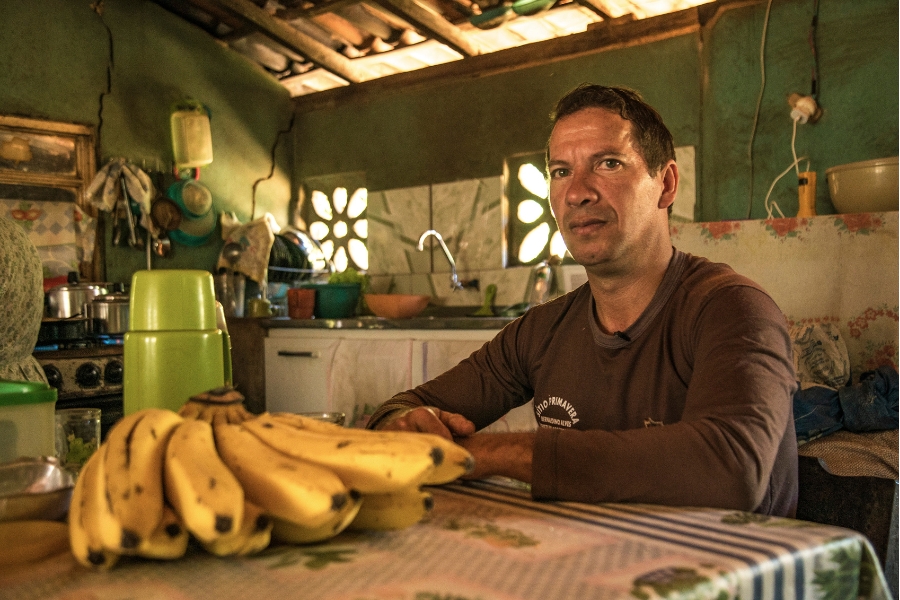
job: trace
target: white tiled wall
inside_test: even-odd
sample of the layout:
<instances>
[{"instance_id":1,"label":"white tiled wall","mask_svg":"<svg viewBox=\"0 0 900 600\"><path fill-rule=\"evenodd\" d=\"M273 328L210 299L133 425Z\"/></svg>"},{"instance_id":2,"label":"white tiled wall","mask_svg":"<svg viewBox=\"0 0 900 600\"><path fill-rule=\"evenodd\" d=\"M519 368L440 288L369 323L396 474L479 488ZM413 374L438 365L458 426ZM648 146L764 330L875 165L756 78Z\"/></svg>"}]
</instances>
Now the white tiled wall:
<instances>
[{"instance_id":1,"label":"white tiled wall","mask_svg":"<svg viewBox=\"0 0 900 600\"><path fill-rule=\"evenodd\" d=\"M524 299L530 267L503 268L502 178L493 177L370 193L368 206L370 267L369 272L375 292L420 293L432 295L434 304L453 306L477 306L481 304L486 286L492 283L498 287L494 305L497 310L520 302ZM431 227L441 234L456 263L460 280L479 279L479 290L450 291L450 265L439 246L431 237L421 253L416 248L418 237ZM571 278L563 277L563 270L557 269L557 277L560 287ZM583 271L581 267L565 267L567 272L573 269Z\"/></svg>"}]
</instances>

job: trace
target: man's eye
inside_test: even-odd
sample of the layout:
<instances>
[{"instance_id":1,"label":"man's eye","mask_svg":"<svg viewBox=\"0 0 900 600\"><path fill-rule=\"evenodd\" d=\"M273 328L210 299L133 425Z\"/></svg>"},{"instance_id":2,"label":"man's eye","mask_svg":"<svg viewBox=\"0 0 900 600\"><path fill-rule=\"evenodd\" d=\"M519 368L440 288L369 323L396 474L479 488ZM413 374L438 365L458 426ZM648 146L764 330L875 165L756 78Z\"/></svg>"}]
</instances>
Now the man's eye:
<instances>
[{"instance_id":1,"label":"man's eye","mask_svg":"<svg viewBox=\"0 0 900 600\"><path fill-rule=\"evenodd\" d=\"M555 168L550 171L550 178L558 178L565 177L569 174L569 170L565 168Z\"/></svg>"},{"instance_id":2,"label":"man's eye","mask_svg":"<svg viewBox=\"0 0 900 600\"><path fill-rule=\"evenodd\" d=\"M600 164L603 168L610 169L614 169L620 166L621 162L615 159L603 159Z\"/></svg>"}]
</instances>

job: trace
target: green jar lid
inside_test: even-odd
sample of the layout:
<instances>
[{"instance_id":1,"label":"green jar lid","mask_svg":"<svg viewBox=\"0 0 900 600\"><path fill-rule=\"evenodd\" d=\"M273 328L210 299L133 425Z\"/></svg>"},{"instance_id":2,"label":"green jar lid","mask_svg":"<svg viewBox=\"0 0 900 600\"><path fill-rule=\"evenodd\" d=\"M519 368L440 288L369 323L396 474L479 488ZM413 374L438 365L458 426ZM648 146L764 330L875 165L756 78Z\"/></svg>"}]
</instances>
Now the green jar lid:
<instances>
[{"instance_id":1,"label":"green jar lid","mask_svg":"<svg viewBox=\"0 0 900 600\"><path fill-rule=\"evenodd\" d=\"M55 403L57 399L57 389L45 383L38 382L16 381L0 380L0 408L9 406L29 404L35 404L52 402Z\"/></svg>"}]
</instances>

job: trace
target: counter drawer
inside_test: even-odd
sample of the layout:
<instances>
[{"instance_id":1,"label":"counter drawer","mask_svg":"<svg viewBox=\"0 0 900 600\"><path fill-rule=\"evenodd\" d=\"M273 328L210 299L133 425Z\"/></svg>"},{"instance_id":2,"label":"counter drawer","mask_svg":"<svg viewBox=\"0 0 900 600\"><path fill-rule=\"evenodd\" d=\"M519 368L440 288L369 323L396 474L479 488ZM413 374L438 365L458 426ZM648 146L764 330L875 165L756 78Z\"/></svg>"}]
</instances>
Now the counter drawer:
<instances>
[{"instance_id":1,"label":"counter drawer","mask_svg":"<svg viewBox=\"0 0 900 600\"><path fill-rule=\"evenodd\" d=\"M335 351L339 343L337 339L266 338L265 343L265 369L266 409L270 412L323 412L332 410L332 404L328 388L329 375Z\"/></svg>"}]
</instances>

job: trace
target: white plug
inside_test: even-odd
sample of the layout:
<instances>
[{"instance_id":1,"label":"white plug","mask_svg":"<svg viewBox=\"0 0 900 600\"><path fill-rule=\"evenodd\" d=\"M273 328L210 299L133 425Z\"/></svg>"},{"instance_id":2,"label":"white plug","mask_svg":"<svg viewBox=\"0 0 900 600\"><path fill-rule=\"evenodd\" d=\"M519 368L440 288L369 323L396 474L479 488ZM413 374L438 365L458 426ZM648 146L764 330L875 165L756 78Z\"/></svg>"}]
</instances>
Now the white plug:
<instances>
[{"instance_id":1,"label":"white plug","mask_svg":"<svg viewBox=\"0 0 900 600\"><path fill-rule=\"evenodd\" d=\"M790 115L792 120L804 124L817 121L821 114L821 110L814 98L794 93L789 96L788 101L792 109Z\"/></svg>"}]
</instances>

